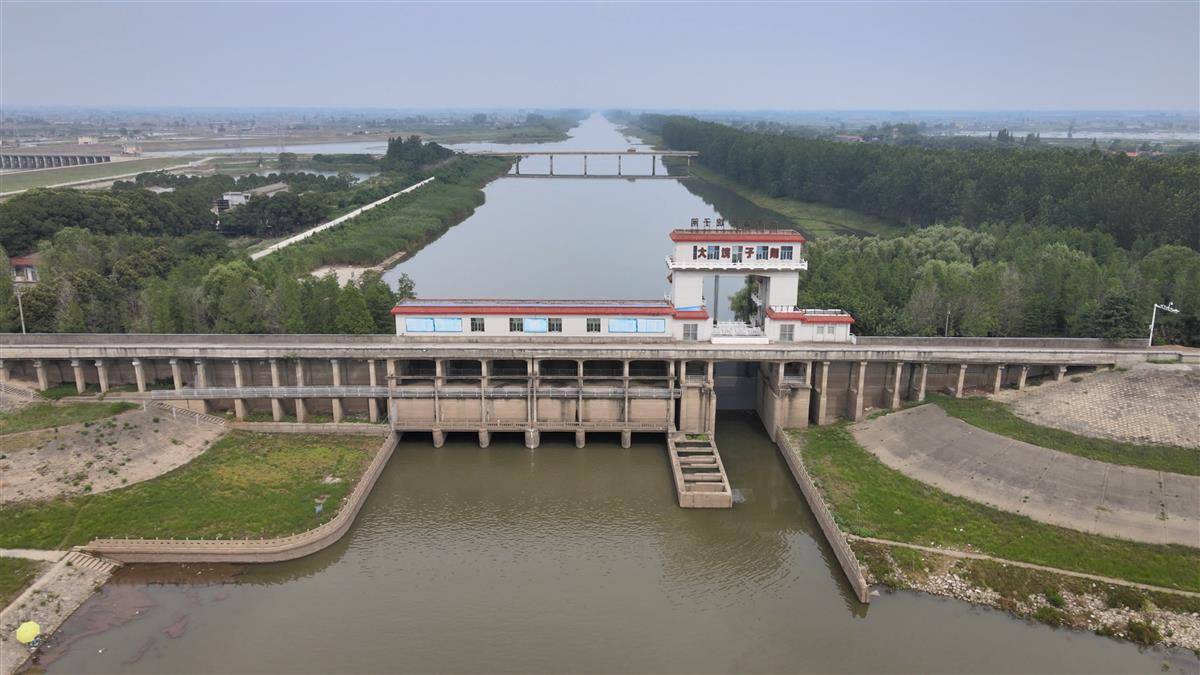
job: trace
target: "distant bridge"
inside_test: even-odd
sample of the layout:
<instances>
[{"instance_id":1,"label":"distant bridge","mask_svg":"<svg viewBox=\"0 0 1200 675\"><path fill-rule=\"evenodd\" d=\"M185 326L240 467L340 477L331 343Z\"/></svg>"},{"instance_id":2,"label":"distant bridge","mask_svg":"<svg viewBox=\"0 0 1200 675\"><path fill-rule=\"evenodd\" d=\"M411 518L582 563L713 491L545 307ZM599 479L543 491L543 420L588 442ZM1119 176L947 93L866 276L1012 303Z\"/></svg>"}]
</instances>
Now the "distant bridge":
<instances>
[{"instance_id":1,"label":"distant bridge","mask_svg":"<svg viewBox=\"0 0 1200 675\"><path fill-rule=\"evenodd\" d=\"M690 169L691 158L699 155L696 151L657 150L645 150L629 149L627 150L549 150L527 151L477 151L464 153L479 156L500 156L516 158L515 171L510 177L546 177L550 176L565 177L612 178L614 174L588 174L588 156L617 156L617 173L614 177L657 177L657 161L659 157L685 157ZM583 174L555 174L554 167L555 156L583 156ZM522 157L549 157L549 174L521 174L520 165ZM649 175L643 174L623 174L623 159L649 157L651 171Z\"/></svg>"}]
</instances>

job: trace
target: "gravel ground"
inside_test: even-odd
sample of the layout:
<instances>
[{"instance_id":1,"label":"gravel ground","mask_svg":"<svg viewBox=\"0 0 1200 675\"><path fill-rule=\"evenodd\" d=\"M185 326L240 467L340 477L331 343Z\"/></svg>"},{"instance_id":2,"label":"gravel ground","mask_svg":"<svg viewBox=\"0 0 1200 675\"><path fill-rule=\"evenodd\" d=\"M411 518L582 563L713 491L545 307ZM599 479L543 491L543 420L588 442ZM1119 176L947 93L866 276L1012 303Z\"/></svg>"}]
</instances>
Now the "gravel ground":
<instances>
[{"instance_id":1,"label":"gravel ground","mask_svg":"<svg viewBox=\"0 0 1200 675\"><path fill-rule=\"evenodd\" d=\"M1200 448L1200 366L1184 364L1156 364L1144 363L1125 370L1104 371L1080 376L1080 382L1072 382L1070 378L1058 383L1047 383L1037 387L1027 387L1024 391L1004 390L995 399L1009 403L1014 414L1033 423L1065 430L1082 435L1133 443L1151 443Z\"/></svg>"},{"instance_id":2,"label":"gravel ground","mask_svg":"<svg viewBox=\"0 0 1200 675\"><path fill-rule=\"evenodd\" d=\"M150 479L187 463L199 455L224 433L224 427L183 417L176 419L168 412L152 408L146 410L136 410L88 423L0 436L0 504L55 498L66 495L103 492Z\"/></svg>"}]
</instances>

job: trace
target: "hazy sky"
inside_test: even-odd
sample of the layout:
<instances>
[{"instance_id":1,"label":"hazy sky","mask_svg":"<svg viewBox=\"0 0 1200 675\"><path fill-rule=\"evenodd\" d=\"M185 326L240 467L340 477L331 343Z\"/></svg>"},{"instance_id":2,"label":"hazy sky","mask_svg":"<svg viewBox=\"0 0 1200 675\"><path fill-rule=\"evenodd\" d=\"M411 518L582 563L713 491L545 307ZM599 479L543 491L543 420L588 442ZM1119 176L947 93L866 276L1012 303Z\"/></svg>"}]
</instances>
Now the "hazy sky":
<instances>
[{"instance_id":1,"label":"hazy sky","mask_svg":"<svg viewBox=\"0 0 1200 675\"><path fill-rule=\"evenodd\" d=\"M628 107L837 109L1196 109L1200 104L1200 2L920 4L906 3L812 4L312 4L290 3L158 4L143 3L42 4L0 2L0 104L387 107Z\"/></svg>"}]
</instances>

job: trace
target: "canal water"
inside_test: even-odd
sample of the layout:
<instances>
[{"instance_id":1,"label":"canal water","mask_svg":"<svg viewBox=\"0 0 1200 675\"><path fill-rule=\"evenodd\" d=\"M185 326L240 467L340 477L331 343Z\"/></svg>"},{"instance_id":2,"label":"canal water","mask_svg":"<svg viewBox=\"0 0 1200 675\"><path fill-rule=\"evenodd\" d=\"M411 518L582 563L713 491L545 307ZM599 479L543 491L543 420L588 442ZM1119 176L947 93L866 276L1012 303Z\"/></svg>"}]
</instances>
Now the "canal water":
<instances>
[{"instance_id":1,"label":"canal water","mask_svg":"<svg viewBox=\"0 0 1200 675\"><path fill-rule=\"evenodd\" d=\"M575 449L572 436L544 434L539 450L526 450L519 435L496 434L489 449L480 449L473 435L450 435L443 449L434 449L428 433L405 436L349 533L333 547L298 561L262 566L130 566L64 625L47 667L49 673L620 672L1158 672L1165 660L1177 672L1198 669L1194 655L1138 648L1089 634L1052 629L960 602L909 592L882 594L866 607L855 602L797 487L753 412L722 411L716 436L737 497L735 509L710 511L678 509L662 439L635 435L631 449L621 449L616 435L589 434L587 448ZM658 297L665 289L666 232L693 217L718 217L715 208L674 181L501 179L487 187L488 201L476 214L390 273L410 273L421 296ZM623 136L602 117L582 123L568 143L580 148L623 147Z\"/></svg>"}]
</instances>

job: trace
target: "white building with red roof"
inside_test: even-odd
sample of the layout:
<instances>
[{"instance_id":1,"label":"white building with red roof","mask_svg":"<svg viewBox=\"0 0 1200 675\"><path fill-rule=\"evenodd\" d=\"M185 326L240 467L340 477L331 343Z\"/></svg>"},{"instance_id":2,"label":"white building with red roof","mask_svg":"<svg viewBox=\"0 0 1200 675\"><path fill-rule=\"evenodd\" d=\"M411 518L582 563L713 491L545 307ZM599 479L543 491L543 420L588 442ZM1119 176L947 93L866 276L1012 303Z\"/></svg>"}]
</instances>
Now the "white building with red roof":
<instances>
[{"instance_id":1,"label":"white building with red roof","mask_svg":"<svg viewBox=\"0 0 1200 675\"><path fill-rule=\"evenodd\" d=\"M788 342L849 342L853 317L840 310L797 308L799 274L808 268L803 255L804 236L793 230L756 230L725 228L690 228L671 231L674 253L666 258L670 291L664 300L530 300L496 299L412 299L399 302L394 309L397 335L413 337L525 337L533 339L561 337L611 338L749 343ZM743 275L753 280L755 310L749 321L713 322L704 294L704 281L714 275Z\"/></svg>"}]
</instances>

